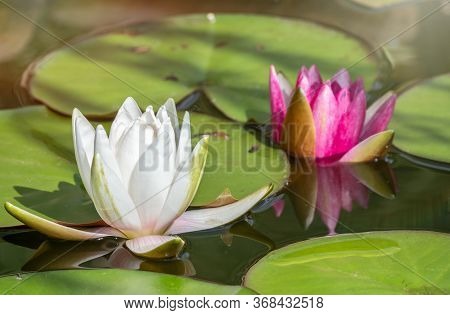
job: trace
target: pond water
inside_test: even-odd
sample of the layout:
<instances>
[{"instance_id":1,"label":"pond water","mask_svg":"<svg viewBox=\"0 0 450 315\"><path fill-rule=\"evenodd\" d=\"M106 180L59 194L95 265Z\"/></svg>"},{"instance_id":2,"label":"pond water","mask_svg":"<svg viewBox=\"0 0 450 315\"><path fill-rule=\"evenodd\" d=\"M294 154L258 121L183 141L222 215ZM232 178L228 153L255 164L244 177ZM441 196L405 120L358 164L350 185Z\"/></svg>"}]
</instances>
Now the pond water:
<instances>
[{"instance_id":1,"label":"pond water","mask_svg":"<svg viewBox=\"0 0 450 315\"><path fill-rule=\"evenodd\" d=\"M422 230L450 233L450 164L408 156L395 148L387 160L362 166L358 169L340 168L331 169L315 168L303 172L294 169L287 187L275 196L258 204L246 217L227 226L213 230L182 235L187 242L183 255L177 260L161 262L145 261L120 248L122 244L120 240L111 238L80 243L50 240L38 233L24 228L0 228L0 275L19 274L23 272L83 268L114 268L137 269L184 275L225 284L241 284L242 278L251 266L270 251L292 243L320 236L345 233L392 230ZM440 8L442 1L413 1L377 8L346 0L322 1L313 0L305 1L196 1L194 6L183 1L153 1L151 8L143 1L134 1L132 5L125 1L117 1L113 4L103 0L54 2L42 0L30 2L7 1L12 7L0 4L0 16L5 26L0 32L0 38L8 39L9 47L0 46L0 108L13 108L37 103L20 83L20 76L35 59L61 45L60 41L82 36L92 31L135 20L154 21L173 14L222 12L256 13L303 19L325 24L353 35L375 48L384 45L388 52L389 66L381 68L369 94L376 96L389 89L400 91L423 79L450 72L450 42L447 37L450 26L450 6ZM219 114L206 103L198 107L211 114ZM34 25L20 16L20 12L33 17ZM362 60L356 60L349 67L356 67Z\"/></svg>"}]
</instances>

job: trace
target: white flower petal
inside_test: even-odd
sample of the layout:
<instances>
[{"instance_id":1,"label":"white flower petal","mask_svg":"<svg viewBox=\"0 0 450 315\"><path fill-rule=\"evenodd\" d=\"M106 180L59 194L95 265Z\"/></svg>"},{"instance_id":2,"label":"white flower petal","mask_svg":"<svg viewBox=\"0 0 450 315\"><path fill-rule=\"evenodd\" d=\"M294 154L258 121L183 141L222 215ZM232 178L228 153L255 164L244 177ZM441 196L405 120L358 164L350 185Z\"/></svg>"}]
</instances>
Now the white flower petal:
<instances>
[{"instance_id":1,"label":"white flower petal","mask_svg":"<svg viewBox=\"0 0 450 315\"><path fill-rule=\"evenodd\" d=\"M236 219L244 214L259 201L267 195L271 191L273 186L269 185L260 189L248 196L240 200L222 207L187 211L178 218L166 232L165 234L177 234L209 229L217 227L228 223Z\"/></svg>"},{"instance_id":2,"label":"white flower petal","mask_svg":"<svg viewBox=\"0 0 450 315\"><path fill-rule=\"evenodd\" d=\"M151 235L137 238L126 241L126 245L132 252L138 256L155 259L160 259L176 257L184 246L184 242L180 237L167 236Z\"/></svg>"},{"instance_id":3,"label":"white flower petal","mask_svg":"<svg viewBox=\"0 0 450 315\"><path fill-rule=\"evenodd\" d=\"M112 124L110 131L110 139L112 147L115 148L115 146L119 141L125 131L132 123L136 119L141 115L141 111L134 99L132 97L128 97L124 102L118 112Z\"/></svg>"},{"instance_id":4,"label":"white flower petal","mask_svg":"<svg viewBox=\"0 0 450 315\"><path fill-rule=\"evenodd\" d=\"M175 177L164 205L161 213L158 218L155 230L158 231L165 231L177 217L185 211L191 203L196 193L201 180L206 162L208 150L208 138L204 137L198 142L187 162L180 167Z\"/></svg>"},{"instance_id":5,"label":"white flower petal","mask_svg":"<svg viewBox=\"0 0 450 315\"><path fill-rule=\"evenodd\" d=\"M111 148L110 142L107 135L105 130L102 125L98 125L95 132L94 155L99 154L102 158L103 162L115 173L118 178L122 178L121 176L121 172L114 154Z\"/></svg>"},{"instance_id":6,"label":"white flower petal","mask_svg":"<svg viewBox=\"0 0 450 315\"><path fill-rule=\"evenodd\" d=\"M95 154L92 167L91 180L91 184L94 204L100 217L109 225L118 229L129 237L134 237L140 234L142 230L141 220L134 204L121 180L109 166L105 163L100 154Z\"/></svg>"},{"instance_id":7,"label":"white flower petal","mask_svg":"<svg viewBox=\"0 0 450 315\"><path fill-rule=\"evenodd\" d=\"M176 164L178 167L184 164L191 155L192 149L191 140L190 117L189 113L185 112L179 136L177 151L177 159Z\"/></svg>"},{"instance_id":8,"label":"white flower petal","mask_svg":"<svg viewBox=\"0 0 450 315\"><path fill-rule=\"evenodd\" d=\"M157 119L154 113L153 108L152 106L147 106L145 115L146 114L144 117L144 113L142 117L144 118L147 124L151 125L154 129L158 130L161 126L161 122Z\"/></svg>"},{"instance_id":9,"label":"white flower petal","mask_svg":"<svg viewBox=\"0 0 450 315\"><path fill-rule=\"evenodd\" d=\"M131 196L139 211L144 229L158 235L154 228L162 210L175 175L176 169L175 163L176 153L176 148L173 128L170 121L167 117L157 132L156 137L151 145L140 157L131 175L128 189Z\"/></svg>"},{"instance_id":10,"label":"white flower petal","mask_svg":"<svg viewBox=\"0 0 450 315\"><path fill-rule=\"evenodd\" d=\"M145 112L139 119L135 120L131 127L126 131L117 145L115 154L120 170L125 187L128 189L131 175L142 153L146 151L153 141L155 134L153 127L147 124L146 116L151 116L151 112Z\"/></svg>"},{"instance_id":11,"label":"white flower petal","mask_svg":"<svg viewBox=\"0 0 450 315\"><path fill-rule=\"evenodd\" d=\"M174 100L170 97L163 106L166 108L167 112L168 115L172 124L173 130L174 128L176 142L178 143L179 135L179 124L176 107Z\"/></svg>"},{"instance_id":12,"label":"white flower petal","mask_svg":"<svg viewBox=\"0 0 450 315\"><path fill-rule=\"evenodd\" d=\"M166 107L164 105L160 107L156 115L156 118L162 123L167 120L169 120L172 127L172 124L168 115Z\"/></svg>"},{"instance_id":13,"label":"white flower petal","mask_svg":"<svg viewBox=\"0 0 450 315\"><path fill-rule=\"evenodd\" d=\"M80 175L87 192L91 197L90 177L91 167L94 151L94 147L95 131L92 126L79 110L75 108L73 111L72 120L72 130L74 147L75 155Z\"/></svg>"}]
</instances>

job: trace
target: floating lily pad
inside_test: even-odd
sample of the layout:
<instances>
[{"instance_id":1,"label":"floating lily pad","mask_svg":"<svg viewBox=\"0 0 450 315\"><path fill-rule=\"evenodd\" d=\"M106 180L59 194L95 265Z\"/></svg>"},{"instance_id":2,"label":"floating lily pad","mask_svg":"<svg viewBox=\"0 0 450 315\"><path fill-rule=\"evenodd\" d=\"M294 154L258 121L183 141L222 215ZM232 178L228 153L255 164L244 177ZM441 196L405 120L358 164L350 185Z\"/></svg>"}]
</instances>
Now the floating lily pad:
<instances>
[{"instance_id":1,"label":"floating lily pad","mask_svg":"<svg viewBox=\"0 0 450 315\"><path fill-rule=\"evenodd\" d=\"M244 197L269 183L274 183L274 191L279 190L287 180L289 173L289 162L283 151L274 149L261 143L257 135L243 130L239 124L211 118L210 116L192 113L191 117L193 141L197 142L200 135L210 135L208 155L204 174L197 193L191 206L198 206L215 204L217 200L229 203ZM230 198L223 198L225 194Z\"/></svg>"},{"instance_id":2,"label":"floating lily pad","mask_svg":"<svg viewBox=\"0 0 450 315\"><path fill-rule=\"evenodd\" d=\"M89 116L110 116L126 96L132 96L141 104L162 104L169 96L179 100L196 89L203 89L219 110L234 120L245 121L251 118L264 123L269 117L268 84L269 65L274 64L293 81L301 65L317 64L324 76L328 78L342 67L348 67L357 61L363 60L350 68L353 77L361 76L370 84L376 75L374 58L364 58L369 53L358 41L340 32L304 21L253 15L219 14L214 16L200 15L181 16L169 19L157 24L143 24L100 35L75 43L73 47L64 47L48 55L34 64L25 75L25 80L32 96L59 112L70 114L74 105Z\"/></svg>"},{"instance_id":3,"label":"floating lily pad","mask_svg":"<svg viewBox=\"0 0 450 315\"><path fill-rule=\"evenodd\" d=\"M7 201L29 210L34 210L57 220L76 223L96 222L99 218L79 178L74 156L71 131L71 119L56 114L42 106L33 106L20 109L0 111L0 183L0 200L2 204ZM191 117L193 129L193 142L197 142L202 134L211 134L209 152L205 173L193 205L199 206L212 204L227 188L237 200L272 182L278 188L282 186L288 175L289 165L282 151L270 148L259 142L257 138L238 125L200 114L192 113ZM0 228L22 224L0 209ZM256 152L249 153L250 148L257 148Z\"/></svg>"},{"instance_id":4,"label":"floating lily pad","mask_svg":"<svg viewBox=\"0 0 450 315\"><path fill-rule=\"evenodd\" d=\"M396 134L394 141L394 145L406 153L433 160L450 163L450 135L449 131L450 115L450 75L447 74L421 83L402 94L398 99L395 111L389 127L395 130Z\"/></svg>"},{"instance_id":5,"label":"floating lily pad","mask_svg":"<svg viewBox=\"0 0 450 315\"><path fill-rule=\"evenodd\" d=\"M450 290L450 268L448 263L450 259L450 253L447 249L450 245L450 235L428 232L397 231L395 232L374 232L318 238L294 244L270 253L250 269L245 280L245 285L260 294L448 294Z\"/></svg>"},{"instance_id":6,"label":"floating lily pad","mask_svg":"<svg viewBox=\"0 0 450 315\"><path fill-rule=\"evenodd\" d=\"M59 116L42 106L36 107L34 106L20 109L0 111L0 167L0 200L2 207L0 211L0 227L19 225L22 224L6 213L2 206L4 202L9 201L31 210L35 210L59 220L77 223L90 222L99 220L98 216L82 186L76 165L72 142L71 129L71 122L69 118Z\"/></svg>"},{"instance_id":7,"label":"floating lily pad","mask_svg":"<svg viewBox=\"0 0 450 315\"><path fill-rule=\"evenodd\" d=\"M53 271L0 278L0 293L5 294L62 294L66 295L77 294L161 294L165 295L176 294L188 295L191 294L224 295L235 294L255 294L251 290L237 286L229 286L210 283L177 276L148 272L108 269L102 270L77 270Z\"/></svg>"}]
</instances>

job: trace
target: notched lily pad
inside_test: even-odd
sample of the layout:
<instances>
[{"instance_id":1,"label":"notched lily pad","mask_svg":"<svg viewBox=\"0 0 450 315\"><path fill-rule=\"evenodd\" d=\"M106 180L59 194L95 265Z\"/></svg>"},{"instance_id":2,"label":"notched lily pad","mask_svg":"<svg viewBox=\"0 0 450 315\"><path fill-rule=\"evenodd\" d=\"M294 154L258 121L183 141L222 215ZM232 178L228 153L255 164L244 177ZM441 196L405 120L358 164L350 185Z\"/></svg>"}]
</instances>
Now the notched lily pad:
<instances>
[{"instance_id":1,"label":"notched lily pad","mask_svg":"<svg viewBox=\"0 0 450 315\"><path fill-rule=\"evenodd\" d=\"M202 89L220 111L228 117L241 122L252 118L262 123L269 119L268 82L269 64L275 64L290 77L294 77L301 65L317 64L324 76L329 77L343 67L353 64L355 60L363 60L350 70L353 77L362 76L369 85L376 75L374 59L365 57L369 53L358 41L340 32L312 23L296 20L254 15L218 14L213 21L204 15L180 16L168 19L158 24L146 24L134 26L134 32L124 32L120 30L96 36L73 44L74 48L63 47L38 61L28 70L23 81L32 96L59 112L69 115L75 105L85 114L92 117L110 116L126 96L132 96L141 104L161 104L169 97L179 100L195 90Z\"/></svg>"},{"instance_id":2,"label":"notched lily pad","mask_svg":"<svg viewBox=\"0 0 450 315\"><path fill-rule=\"evenodd\" d=\"M270 253L250 269L245 278L245 285L261 294L448 294L450 290L450 268L448 264L450 253L447 249L450 245L450 236L438 233L414 231L395 231L391 232L373 232L325 237L313 239L288 246Z\"/></svg>"},{"instance_id":3,"label":"notched lily pad","mask_svg":"<svg viewBox=\"0 0 450 315\"><path fill-rule=\"evenodd\" d=\"M216 200L211 203L210 203L206 206L211 207L217 207L229 204L234 202L238 200L234 197L229 189L230 188L225 188L223 192L216 198Z\"/></svg>"}]
</instances>

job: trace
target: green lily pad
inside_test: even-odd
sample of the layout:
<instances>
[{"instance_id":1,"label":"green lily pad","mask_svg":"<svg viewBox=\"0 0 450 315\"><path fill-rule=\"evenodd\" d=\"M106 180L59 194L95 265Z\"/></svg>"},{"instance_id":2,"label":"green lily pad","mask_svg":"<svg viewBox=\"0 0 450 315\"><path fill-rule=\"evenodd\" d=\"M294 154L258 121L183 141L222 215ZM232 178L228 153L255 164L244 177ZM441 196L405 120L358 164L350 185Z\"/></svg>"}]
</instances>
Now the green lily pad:
<instances>
[{"instance_id":1,"label":"green lily pad","mask_svg":"<svg viewBox=\"0 0 450 315\"><path fill-rule=\"evenodd\" d=\"M73 149L70 118L60 116L42 106L33 106L19 109L0 111L0 188L0 200L2 204L7 201L29 210L33 210L60 221L79 223L95 222L100 219L81 182L76 165ZM200 206L211 204L228 188L235 198L239 199L272 182L278 189L284 184L289 172L289 164L283 152L269 147L259 142L257 137L246 131L239 125L196 113L191 113L193 142L197 142L202 134L210 134L209 153L205 172L193 205ZM0 227L20 225L20 223L1 209L0 214ZM255 152L249 153L251 148L255 148ZM252 176L252 181L248 180L246 176ZM105 123L107 128L110 123Z\"/></svg>"},{"instance_id":2,"label":"green lily pad","mask_svg":"<svg viewBox=\"0 0 450 315\"><path fill-rule=\"evenodd\" d=\"M391 122L389 128L394 129L396 133L394 141L394 145L403 151L412 155L442 162L450 163L450 134L448 130L450 119L450 75L446 74L424 82L413 87L400 96Z\"/></svg>"},{"instance_id":3,"label":"green lily pad","mask_svg":"<svg viewBox=\"0 0 450 315\"><path fill-rule=\"evenodd\" d=\"M7 201L24 207L30 210L35 210L58 220L79 223L91 222L99 220L98 216L82 186L78 173L73 150L71 131L71 122L69 118L59 116L42 106L33 106L20 109L0 111L0 167L0 199L1 205ZM22 225L2 209L0 213L0 227Z\"/></svg>"},{"instance_id":4,"label":"green lily pad","mask_svg":"<svg viewBox=\"0 0 450 315\"><path fill-rule=\"evenodd\" d=\"M259 136L250 132L245 132L240 124L217 119L206 115L192 113L191 118L193 142L197 142L200 136L206 134L210 135L207 161L204 174L197 193L191 205L198 206L214 204L216 200L224 195L228 195L229 199L225 198L224 203L229 203L244 197L269 183L274 183L274 191L279 190L285 183L289 176L289 162L284 152L265 145L259 140Z\"/></svg>"},{"instance_id":5,"label":"green lily pad","mask_svg":"<svg viewBox=\"0 0 450 315\"><path fill-rule=\"evenodd\" d=\"M269 65L274 64L293 81L301 65L317 64L324 77L328 78L343 67L347 67L359 60L363 60L350 68L353 77L361 76L370 84L376 75L375 58L363 58L369 54L359 41L340 32L310 22L255 15L219 14L215 15L193 15L170 18L158 24L143 24L92 37L74 44L74 48L64 47L48 55L34 64L25 75L25 80L31 95L61 113L70 114L75 105L85 114L92 117L107 116L116 110L125 96L132 96L141 104L162 104L169 96L179 100L196 89L203 89L220 111L230 118L242 122L252 118L261 122L267 121L269 117L268 82Z\"/></svg>"},{"instance_id":6,"label":"green lily pad","mask_svg":"<svg viewBox=\"0 0 450 315\"><path fill-rule=\"evenodd\" d=\"M449 265L450 253L447 249L450 245L450 235L430 232L408 231L394 231L392 232L372 232L357 234L347 234L330 237L323 237L297 243L272 252L251 268L246 276L245 285L260 294L448 294L450 290L450 270Z\"/></svg>"},{"instance_id":7,"label":"green lily pad","mask_svg":"<svg viewBox=\"0 0 450 315\"><path fill-rule=\"evenodd\" d=\"M163 295L176 294L186 295L193 294L222 295L237 294L255 294L251 290L237 286L231 286L215 284L176 276L156 273L124 270L105 269L103 270L77 270L53 271L38 273L26 274L4 277L0 277L0 293L5 294L60 294L65 295L80 294L165 294Z\"/></svg>"}]
</instances>

